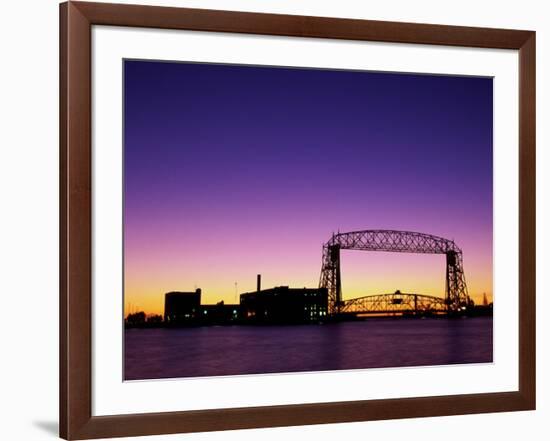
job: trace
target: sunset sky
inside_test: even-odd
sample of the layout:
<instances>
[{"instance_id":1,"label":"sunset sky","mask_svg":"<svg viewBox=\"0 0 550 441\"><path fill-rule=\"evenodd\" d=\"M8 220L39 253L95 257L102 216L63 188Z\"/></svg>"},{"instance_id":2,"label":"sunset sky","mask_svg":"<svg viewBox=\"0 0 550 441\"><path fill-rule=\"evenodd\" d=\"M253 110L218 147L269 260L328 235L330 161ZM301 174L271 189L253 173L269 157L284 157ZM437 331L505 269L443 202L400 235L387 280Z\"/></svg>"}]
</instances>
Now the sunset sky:
<instances>
[{"instance_id":1,"label":"sunset sky","mask_svg":"<svg viewBox=\"0 0 550 441\"><path fill-rule=\"evenodd\" d=\"M333 233L367 229L394 229L416 231L454 239L463 252L466 280L471 298L480 304L484 291L492 301L492 79L483 78L157 62L125 61L124 222L125 313L141 309L149 313L162 313L165 291L203 289L203 303L236 302L236 294L256 289L256 274L261 273L263 286L318 287L323 244ZM342 251L343 299L396 291L445 296L445 256L351 251Z\"/></svg>"}]
</instances>

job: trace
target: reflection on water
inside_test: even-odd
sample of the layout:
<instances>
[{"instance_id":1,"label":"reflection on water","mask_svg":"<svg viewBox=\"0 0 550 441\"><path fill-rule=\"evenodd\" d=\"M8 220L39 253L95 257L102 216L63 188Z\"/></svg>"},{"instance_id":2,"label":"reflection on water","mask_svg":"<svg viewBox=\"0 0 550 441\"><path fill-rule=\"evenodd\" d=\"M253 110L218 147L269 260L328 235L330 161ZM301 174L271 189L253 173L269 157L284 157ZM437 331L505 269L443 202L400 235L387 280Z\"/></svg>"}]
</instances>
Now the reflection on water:
<instances>
[{"instance_id":1,"label":"reflection on water","mask_svg":"<svg viewBox=\"0 0 550 441\"><path fill-rule=\"evenodd\" d=\"M403 319L375 319L366 321L319 325L275 326L232 326L171 329L126 329L125 334L125 380L206 376L329 370L492 362L493 353L492 336L492 318L482 318L409 320Z\"/></svg>"}]
</instances>

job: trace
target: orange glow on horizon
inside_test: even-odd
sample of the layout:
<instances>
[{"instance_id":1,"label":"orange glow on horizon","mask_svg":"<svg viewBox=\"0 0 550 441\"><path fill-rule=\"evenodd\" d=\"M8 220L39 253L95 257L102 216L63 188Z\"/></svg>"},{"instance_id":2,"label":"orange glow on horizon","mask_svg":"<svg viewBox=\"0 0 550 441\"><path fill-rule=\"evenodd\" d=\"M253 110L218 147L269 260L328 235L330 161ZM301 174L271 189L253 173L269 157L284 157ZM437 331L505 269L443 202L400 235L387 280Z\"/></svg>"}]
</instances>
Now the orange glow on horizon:
<instances>
[{"instance_id":1,"label":"orange glow on horizon","mask_svg":"<svg viewBox=\"0 0 550 441\"><path fill-rule=\"evenodd\" d=\"M342 291L344 300L374 294L392 293L398 290L404 293L414 293L444 297L445 289L445 264L444 257L437 255L429 255L385 253L382 259L380 253L342 253ZM256 273L245 269L225 270L213 275L212 270L198 273L196 280L184 281L179 272L167 267L164 271L126 271L125 315L142 310L148 315L157 314L162 315L164 310L164 293L171 291L194 291L197 287L202 289L202 304L214 304L222 300L227 304L239 303L239 294L256 290ZM284 285L297 288L318 286L319 265L316 259L311 265L299 267L282 265L276 268L272 266L267 270L262 271L262 288L267 288ZM489 304L493 301L492 266L469 265L465 261L465 272L469 295L477 305L482 305L485 292ZM302 277L303 274L310 274L309 278Z\"/></svg>"}]
</instances>

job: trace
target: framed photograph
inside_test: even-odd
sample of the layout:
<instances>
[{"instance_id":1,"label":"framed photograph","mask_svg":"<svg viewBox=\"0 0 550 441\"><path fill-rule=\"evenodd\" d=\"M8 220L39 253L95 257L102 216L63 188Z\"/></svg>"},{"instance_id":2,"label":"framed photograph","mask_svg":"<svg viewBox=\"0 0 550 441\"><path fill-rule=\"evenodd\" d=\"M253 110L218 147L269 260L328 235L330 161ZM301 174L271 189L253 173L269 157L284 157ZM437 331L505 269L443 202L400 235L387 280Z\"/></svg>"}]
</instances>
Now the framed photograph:
<instances>
[{"instance_id":1,"label":"framed photograph","mask_svg":"<svg viewBox=\"0 0 550 441\"><path fill-rule=\"evenodd\" d=\"M535 408L535 32L525 31L68 1L60 6L60 198L61 214L60 435L66 440L526 410Z\"/></svg>"}]
</instances>

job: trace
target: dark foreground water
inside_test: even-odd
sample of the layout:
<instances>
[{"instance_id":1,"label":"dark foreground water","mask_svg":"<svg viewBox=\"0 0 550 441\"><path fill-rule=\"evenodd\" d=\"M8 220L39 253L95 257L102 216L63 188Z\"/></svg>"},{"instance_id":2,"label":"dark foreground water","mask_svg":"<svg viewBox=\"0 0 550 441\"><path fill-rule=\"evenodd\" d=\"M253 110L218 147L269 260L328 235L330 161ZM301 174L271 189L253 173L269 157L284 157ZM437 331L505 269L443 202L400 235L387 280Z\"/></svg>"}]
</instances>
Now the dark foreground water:
<instances>
[{"instance_id":1,"label":"dark foreground water","mask_svg":"<svg viewBox=\"0 0 550 441\"><path fill-rule=\"evenodd\" d=\"M405 319L373 319L366 321L319 325L279 326L229 326L174 329L125 329L125 380L185 377L352 369L492 362L492 318L482 318L409 320Z\"/></svg>"}]
</instances>

